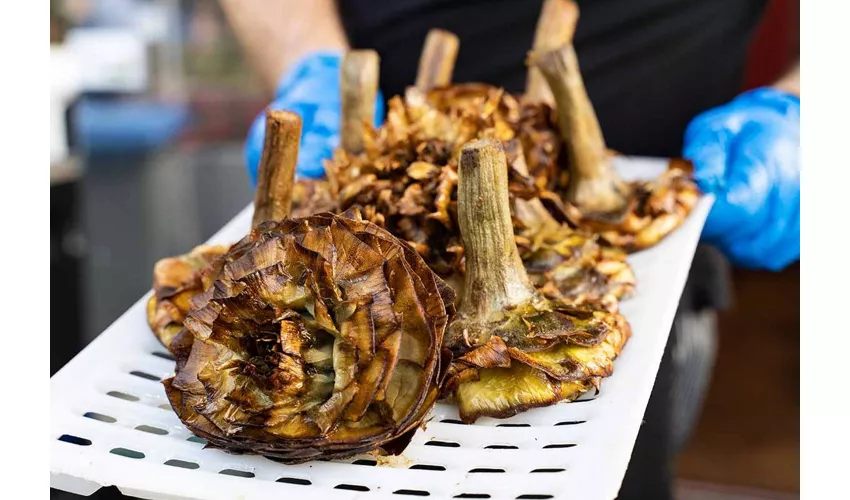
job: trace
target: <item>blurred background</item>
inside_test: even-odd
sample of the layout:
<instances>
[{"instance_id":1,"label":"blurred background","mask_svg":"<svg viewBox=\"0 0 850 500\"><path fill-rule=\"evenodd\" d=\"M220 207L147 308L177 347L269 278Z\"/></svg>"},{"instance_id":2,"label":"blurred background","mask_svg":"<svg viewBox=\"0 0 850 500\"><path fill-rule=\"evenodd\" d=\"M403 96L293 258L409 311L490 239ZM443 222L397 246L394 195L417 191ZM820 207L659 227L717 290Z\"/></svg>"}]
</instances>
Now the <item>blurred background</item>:
<instances>
[{"instance_id":1,"label":"blurred background","mask_svg":"<svg viewBox=\"0 0 850 500\"><path fill-rule=\"evenodd\" d=\"M253 199L243 162L242 142L252 119L269 100L245 61L215 0L51 0L51 319L51 376L150 288L152 264L159 258L184 252L211 235ZM735 305L719 317L720 340L713 380L697 427L677 467L681 499L798 498L799 484L799 265L778 274L734 270ZM799 53L799 0L774 0L753 43L745 88L771 83ZM117 489L103 488L93 498L119 498ZM73 498L70 494L52 491L52 498Z\"/></svg>"}]
</instances>

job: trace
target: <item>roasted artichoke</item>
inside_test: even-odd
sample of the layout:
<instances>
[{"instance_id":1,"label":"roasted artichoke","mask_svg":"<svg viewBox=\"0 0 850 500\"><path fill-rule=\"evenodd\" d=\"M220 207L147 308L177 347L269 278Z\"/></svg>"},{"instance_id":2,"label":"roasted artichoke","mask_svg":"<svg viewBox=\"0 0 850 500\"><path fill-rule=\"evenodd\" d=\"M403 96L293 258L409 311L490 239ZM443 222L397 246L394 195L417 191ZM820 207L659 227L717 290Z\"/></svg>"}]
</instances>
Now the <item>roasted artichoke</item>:
<instances>
[{"instance_id":1,"label":"roasted artichoke","mask_svg":"<svg viewBox=\"0 0 850 500\"><path fill-rule=\"evenodd\" d=\"M451 356L442 346L444 331L454 312L454 291L432 272L414 250L384 230L362 219L356 209L341 215L327 213L288 219L291 200L326 200L319 183L292 183L301 122L293 113L270 111L267 116L266 141L260 165L252 232L232 247L200 247L188 255L158 262L155 280L157 291L150 304L151 325L178 361L175 376L164 381L167 396L182 423L213 446L236 452L258 452L291 464L318 458L338 458L369 451L400 452L435 402Z\"/></svg>"},{"instance_id":2,"label":"roasted artichoke","mask_svg":"<svg viewBox=\"0 0 850 500\"><path fill-rule=\"evenodd\" d=\"M445 344L455 356L443 394L456 400L462 422L473 422L481 416L506 417L528 409L575 398L612 372L613 359L618 355L630 334L628 323L620 314L597 307L577 306L564 300L547 298L537 291L528 278L515 243L511 218L505 155L499 142L490 138L469 143L463 148L460 162L458 197L458 222L466 250L466 270L465 283L458 313L447 332Z\"/></svg>"},{"instance_id":3,"label":"roasted artichoke","mask_svg":"<svg viewBox=\"0 0 850 500\"><path fill-rule=\"evenodd\" d=\"M698 201L699 191L691 176L690 163L684 160L673 160L668 171L657 179L647 182L626 183L618 176L611 163L612 155L606 147L599 124L583 83L576 54L571 40L554 50L533 52L530 59L532 66L540 70L548 83L556 103L558 128L566 146L569 175L564 194L566 204L561 204L560 199L543 194L557 212L577 228L599 234L608 244L631 251L649 247L657 243L680 225ZM578 8L571 2L573 7L564 11L574 27L578 17Z\"/></svg>"},{"instance_id":4,"label":"roasted artichoke","mask_svg":"<svg viewBox=\"0 0 850 500\"><path fill-rule=\"evenodd\" d=\"M336 458L373 450L402 437L421 423L437 397L445 364L440 352L443 333L453 311L454 293L433 273L416 253L385 231L364 220L322 213L306 218L262 223L216 262L217 279L203 295L198 296L175 343L177 374L164 382L170 402L183 423L214 446L237 452L258 452L292 463L318 458Z\"/></svg>"},{"instance_id":5,"label":"roasted artichoke","mask_svg":"<svg viewBox=\"0 0 850 500\"><path fill-rule=\"evenodd\" d=\"M360 208L364 217L406 241L422 255L431 268L459 289L463 284L464 251L457 224L457 158L463 143L477 138L489 137L501 140L507 152L511 199L517 205L530 203L541 209L537 196L557 197L547 187L557 184L557 160L561 145L550 108L540 103L523 103L500 89L482 84L466 84L436 89L425 93L411 87L405 96L390 99L386 123L377 129L367 129L363 153L354 154L344 150L336 151L333 160L326 163L329 184L340 210ZM514 228L523 256L540 287L546 285L547 292L578 301L613 303L631 292L635 280L622 252L601 251L594 235L574 231L567 225L557 223L547 211L529 211L517 206L514 211Z\"/></svg>"}]
</instances>

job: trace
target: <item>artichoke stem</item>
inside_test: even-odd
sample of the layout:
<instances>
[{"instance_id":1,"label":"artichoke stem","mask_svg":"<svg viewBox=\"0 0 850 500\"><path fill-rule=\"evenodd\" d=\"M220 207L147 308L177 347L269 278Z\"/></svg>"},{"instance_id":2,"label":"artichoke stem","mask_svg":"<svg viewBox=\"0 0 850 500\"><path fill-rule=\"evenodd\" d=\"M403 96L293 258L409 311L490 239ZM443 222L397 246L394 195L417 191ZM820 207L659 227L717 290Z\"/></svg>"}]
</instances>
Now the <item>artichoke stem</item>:
<instances>
[{"instance_id":1,"label":"artichoke stem","mask_svg":"<svg viewBox=\"0 0 850 500\"><path fill-rule=\"evenodd\" d=\"M266 124L264 144L258 171L258 182L255 194L252 228L268 220L281 220L289 216L291 208L293 185L302 125L301 118L296 114L288 111L268 110L266 116Z\"/></svg>"},{"instance_id":2,"label":"artichoke stem","mask_svg":"<svg viewBox=\"0 0 850 500\"><path fill-rule=\"evenodd\" d=\"M487 318L493 312L526 302L533 296L534 290L524 268L515 243L510 208L506 157L500 143L492 139L483 139L467 143L463 147L460 160L458 188L458 217L460 230L465 248L466 270L465 284L459 314L468 318Z\"/></svg>"},{"instance_id":3,"label":"artichoke stem","mask_svg":"<svg viewBox=\"0 0 850 500\"><path fill-rule=\"evenodd\" d=\"M341 128L341 145L346 152L353 154L360 154L364 148L364 130L367 124L372 124L376 102L379 78L379 56L374 50L354 50L346 53L342 61L340 75L342 119Z\"/></svg>"},{"instance_id":4,"label":"artichoke stem","mask_svg":"<svg viewBox=\"0 0 850 500\"><path fill-rule=\"evenodd\" d=\"M571 0L545 0L543 4L536 28L532 52L543 53L557 48L572 41L579 13L576 3ZM555 103L553 95L544 77L538 68L533 65L529 65L527 74L526 93L527 98L534 102L541 102L553 107Z\"/></svg>"},{"instance_id":5,"label":"artichoke stem","mask_svg":"<svg viewBox=\"0 0 850 500\"><path fill-rule=\"evenodd\" d=\"M427 35L419 63L418 71L415 83L415 87L423 91L428 91L434 88L448 86L452 80L453 71L459 47L459 39L455 34L441 29L431 29Z\"/></svg>"},{"instance_id":6,"label":"artichoke stem","mask_svg":"<svg viewBox=\"0 0 850 500\"><path fill-rule=\"evenodd\" d=\"M534 63L542 72L555 98L559 128L570 155L570 181L567 192L567 200L577 206L584 214L618 219L628 207L629 189L617 174L610 163L606 146L595 112L585 89L574 47L569 43L555 50L531 56Z\"/></svg>"}]
</instances>

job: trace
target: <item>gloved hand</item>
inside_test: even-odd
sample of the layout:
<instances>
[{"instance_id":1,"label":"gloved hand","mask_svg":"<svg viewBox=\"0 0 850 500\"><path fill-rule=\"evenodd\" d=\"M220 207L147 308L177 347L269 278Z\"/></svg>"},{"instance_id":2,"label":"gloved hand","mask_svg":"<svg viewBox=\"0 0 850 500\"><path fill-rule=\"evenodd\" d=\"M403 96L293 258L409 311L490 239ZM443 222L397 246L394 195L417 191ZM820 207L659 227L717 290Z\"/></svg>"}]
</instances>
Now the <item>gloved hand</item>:
<instances>
[{"instance_id":1,"label":"gloved hand","mask_svg":"<svg viewBox=\"0 0 850 500\"><path fill-rule=\"evenodd\" d=\"M320 178L325 174L322 160L330 158L334 149L339 143L341 114L340 79L341 54L333 52L317 52L303 59L287 72L280 81L275 96L275 100L269 105L269 109L293 111L302 117L302 135L296 170L299 177ZM265 111L257 116L250 129L245 146L246 164L253 186L257 184L257 171L263 147L265 128ZM379 90L376 107L375 123L380 124L383 119L383 100Z\"/></svg>"},{"instance_id":2,"label":"gloved hand","mask_svg":"<svg viewBox=\"0 0 850 500\"><path fill-rule=\"evenodd\" d=\"M703 234L703 240L715 245L735 263L747 267L780 270L800 258L800 168L799 159L800 137L799 130L800 98L769 88L761 88L744 93L727 104L701 114L692 121L685 132L683 156L694 161L696 180L703 191L715 194L717 200L708 218Z\"/></svg>"}]
</instances>

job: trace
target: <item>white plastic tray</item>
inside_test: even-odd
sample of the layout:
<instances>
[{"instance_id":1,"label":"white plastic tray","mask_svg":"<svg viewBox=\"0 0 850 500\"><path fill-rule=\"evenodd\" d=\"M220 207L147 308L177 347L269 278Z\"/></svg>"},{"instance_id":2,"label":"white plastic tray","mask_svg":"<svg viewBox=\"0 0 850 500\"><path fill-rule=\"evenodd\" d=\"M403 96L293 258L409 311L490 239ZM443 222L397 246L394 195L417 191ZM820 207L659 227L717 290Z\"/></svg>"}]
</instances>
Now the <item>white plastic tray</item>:
<instances>
[{"instance_id":1,"label":"white plastic tray","mask_svg":"<svg viewBox=\"0 0 850 500\"><path fill-rule=\"evenodd\" d=\"M103 486L116 485L124 494L153 499L384 498L398 500L428 495L432 498L557 499L604 500L615 498L624 475L704 221L711 205L712 198L705 196L682 227L654 248L629 257L638 279L637 295L621 305L632 326L633 336L615 364L615 374L602 382L601 392L572 403L532 410L504 420L482 419L474 425L460 425L454 406L438 404L427 429L419 431L403 455L391 465L376 466L369 458L286 466L261 456L235 455L204 448L180 422L168 404L159 379L170 376L174 366L149 331L144 317L145 296L51 379L51 487L88 496ZM210 240L219 243L234 242L248 232L252 209L247 207ZM626 159L620 162L629 177L656 175L665 164L656 160Z\"/></svg>"}]
</instances>

